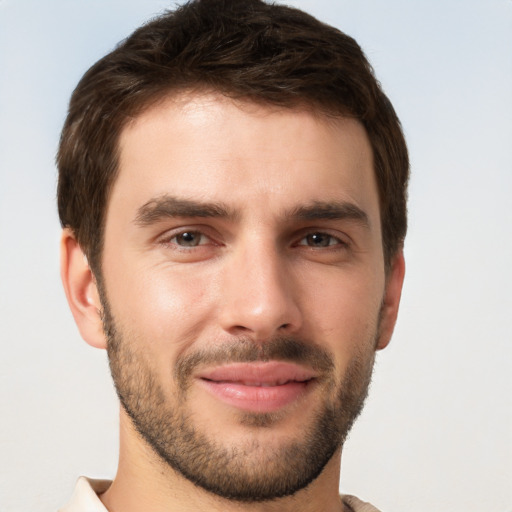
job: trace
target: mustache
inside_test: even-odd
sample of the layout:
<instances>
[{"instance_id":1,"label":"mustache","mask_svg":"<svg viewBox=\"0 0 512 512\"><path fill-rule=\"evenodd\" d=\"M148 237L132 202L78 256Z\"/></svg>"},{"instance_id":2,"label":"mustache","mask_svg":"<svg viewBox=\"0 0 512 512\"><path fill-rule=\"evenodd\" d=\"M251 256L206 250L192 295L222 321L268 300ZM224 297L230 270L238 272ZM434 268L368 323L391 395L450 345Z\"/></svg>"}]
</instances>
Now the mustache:
<instances>
[{"instance_id":1,"label":"mustache","mask_svg":"<svg viewBox=\"0 0 512 512\"><path fill-rule=\"evenodd\" d=\"M194 371L201 366L211 366L224 365L232 363L246 363L276 361L292 362L306 366L321 374L332 372L335 368L332 354L324 348L311 341L306 341L295 337L279 336L264 342L257 342L248 338L240 338L206 349L202 349L189 354L184 354L177 358L174 370L174 377L183 389L187 387L187 382Z\"/></svg>"}]
</instances>

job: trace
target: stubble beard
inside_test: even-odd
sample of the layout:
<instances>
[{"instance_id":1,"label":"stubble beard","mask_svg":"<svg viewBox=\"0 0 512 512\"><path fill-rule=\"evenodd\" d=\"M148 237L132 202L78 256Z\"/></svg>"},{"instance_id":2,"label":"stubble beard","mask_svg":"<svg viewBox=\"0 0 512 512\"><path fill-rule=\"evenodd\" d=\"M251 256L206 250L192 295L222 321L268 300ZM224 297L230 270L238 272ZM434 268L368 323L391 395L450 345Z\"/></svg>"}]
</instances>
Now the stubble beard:
<instances>
[{"instance_id":1,"label":"stubble beard","mask_svg":"<svg viewBox=\"0 0 512 512\"><path fill-rule=\"evenodd\" d=\"M292 495L306 487L317 478L338 449L342 447L348 433L363 407L367 395L373 368L375 339L361 341L362 350L349 364L342 380L336 378L332 356L317 345L296 338L280 337L259 345L248 339L239 339L206 352L197 352L178 358L174 368L176 387L175 400L171 403L144 354L137 352L133 347L133 339L117 331L106 297L102 294L104 330L108 340L108 356L115 387L122 406L140 435L165 464L199 487L220 497L241 502L262 502ZM310 365L323 376L320 383L325 389L324 396L315 413L300 429L300 437L292 438L272 450L260 444L256 436L247 439L243 445L230 444L228 439L213 439L195 425L188 407L187 398L191 373L199 364L238 362L269 361L274 359ZM269 429L280 421L279 413L239 413L238 423L254 430Z\"/></svg>"}]
</instances>

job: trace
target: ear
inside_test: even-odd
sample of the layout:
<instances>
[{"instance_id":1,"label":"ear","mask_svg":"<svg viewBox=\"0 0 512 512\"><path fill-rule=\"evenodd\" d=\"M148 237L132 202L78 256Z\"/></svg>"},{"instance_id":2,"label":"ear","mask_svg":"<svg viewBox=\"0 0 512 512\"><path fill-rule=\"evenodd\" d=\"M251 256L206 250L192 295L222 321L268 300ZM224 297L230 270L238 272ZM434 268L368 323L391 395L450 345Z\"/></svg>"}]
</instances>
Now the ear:
<instances>
[{"instance_id":1,"label":"ear","mask_svg":"<svg viewBox=\"0 0 512 512\"><path fill-rule=\"evenodd\" d=\"M90 345L99 348L106 349L106 343L101 316L102 308L95 278L89 266L86 256L82 251L75 237L70 229L66 228L62 231L61 244L61 277L68 302L72 313L82 338Z\"/></svg>"},{"instance_id":2,"label":"ear","mask_svg":"<svg viewBox=\"0 0 512 512\"><path fill-rule=\"evenodd\" d=\"M398 313L405 271L405 261L402 249L394 256L391 267L386 278L386 283L384 297L380 315L380 321L379 336L376 349L381 350L389 344L395 325Z\"/></svg>"}]
</instances>

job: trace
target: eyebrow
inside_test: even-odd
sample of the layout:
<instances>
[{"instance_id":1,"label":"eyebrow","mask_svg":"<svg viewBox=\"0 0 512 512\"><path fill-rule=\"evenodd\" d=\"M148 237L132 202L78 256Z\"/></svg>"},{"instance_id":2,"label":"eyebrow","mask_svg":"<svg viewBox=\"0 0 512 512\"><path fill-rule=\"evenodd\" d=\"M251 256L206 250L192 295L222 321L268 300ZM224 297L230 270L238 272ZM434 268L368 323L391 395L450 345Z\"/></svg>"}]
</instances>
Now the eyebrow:
<instances>
[{"instance_id":1,"label":"eyebrow","mask_svg":"<svg viewBox=\"0 0 512 512\"><path fill-rule=\"evenodd\" d=\"M201 202L165 195L150 200L138 209L135 219L136 224L143 227L156 223L166 218L185 217L219 218L234 219L238 214L221 203Z\"/></svg>"},{"instance_id":2,"label":"eyebrow","mask_svg":"<svg viewBox=\"0 0 512 512\"><path fill-rule=\"evenodd\" d=\"M360 208L356 205L352 203L344 201L317 201L309 205L297 207L290 212L290 217L295 219L304 221L323 220L352 220L366 228L370 228L370 221L368 215Z\"/></svg>"},{"instance_id":3,"label":"eyebrow","mask_svg":"<svg viewBox=\"0 0 512 512\"><path fill-rule=\"evenodd\" d=\"M223 204L216 202L202 202L165 195L150 200L138 209L135 219L136 224L143 227L156 223L164 219L180 217L185 218L195 217L200 218L218 218L233 220L239 218L239 213ZM297 207L286 213L285 217L294 220L303 221L326 220L352 220L366 228L370 227L369 216L360 208L352 203L344 201L316 201L311 204Z\"/></svg>"}]
</instances>

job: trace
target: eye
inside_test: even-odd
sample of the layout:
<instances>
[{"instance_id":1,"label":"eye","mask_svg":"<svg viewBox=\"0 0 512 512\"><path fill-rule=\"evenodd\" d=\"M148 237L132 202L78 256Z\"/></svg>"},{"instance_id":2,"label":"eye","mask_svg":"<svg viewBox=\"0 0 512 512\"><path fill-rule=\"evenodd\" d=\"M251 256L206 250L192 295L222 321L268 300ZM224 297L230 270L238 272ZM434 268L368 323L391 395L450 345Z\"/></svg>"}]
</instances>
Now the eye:
<instances>
[{"instance_id":1,"label":"eye","mask_svg":"<svg viewBox=\"0 0 512 512\"><path fill-rule=\"evenodd\" d=\"M157 249L163 250L162 254L166 261L177 263L192 263L209 260L217 255L223 246L219 233L214 229L209 226L195 226L181 226L168 230L155 240Z\"/></svg>"},{"instance_id":2,"label":"eye","mask_svg":"<svg viewBox=\"0 0 512 512\"><path fill-rule=\"evenodd\" d=\"M196 247L208 243L209 239L206 235L198 231L191 231L185 231L175 235L167 241L169 243L174 244L183 247Z\"/></svg>"},{"instance_id":3,"label":"eye","mask_svg":"<svg viewBox=\"0 0 512 512\"><path fill-rule=\"evenodd\" d=\"M315 232L309 234L304 237L299 241L298 245L302 246L306 246L315 248L319 248L330 247L338 245L346 245L343 241L336 237L327 233L319 232Z\"/></svg>"}]
</instances>

